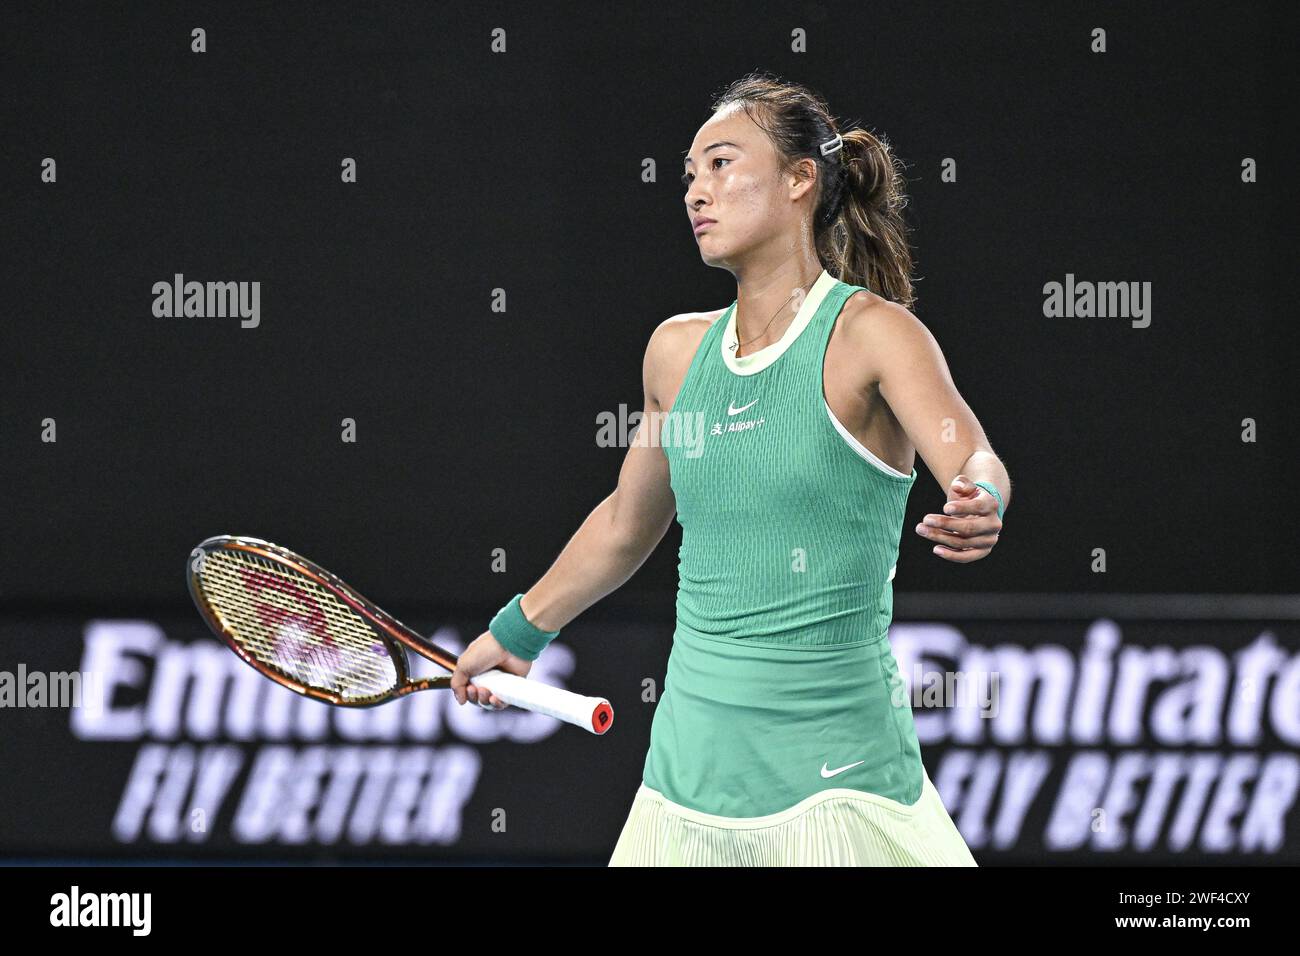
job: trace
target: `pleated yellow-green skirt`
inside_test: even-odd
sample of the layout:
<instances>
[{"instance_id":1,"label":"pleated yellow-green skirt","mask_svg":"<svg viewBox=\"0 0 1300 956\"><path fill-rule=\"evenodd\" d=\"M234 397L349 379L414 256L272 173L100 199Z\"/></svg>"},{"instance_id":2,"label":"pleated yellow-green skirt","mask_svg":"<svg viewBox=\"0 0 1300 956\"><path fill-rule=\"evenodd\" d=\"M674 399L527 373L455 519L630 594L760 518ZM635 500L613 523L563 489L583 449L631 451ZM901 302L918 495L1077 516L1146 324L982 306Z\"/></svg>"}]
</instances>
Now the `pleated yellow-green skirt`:
<instances>
[{"instance_id":1,"label":"pleated yellow-green skirt","mask_svg":"<svg viewBox=\"0 0 1300 956\"><path fill-rule=\"evenodd\" d=\"M969 850L943 804L925 769L921 797L911 806L875 794L843 788L823 790L780 812L758 817L726 817L711 815L676 804L641 782L608 865L613 866L977 866Z\"/></svg>"}]
</instances>

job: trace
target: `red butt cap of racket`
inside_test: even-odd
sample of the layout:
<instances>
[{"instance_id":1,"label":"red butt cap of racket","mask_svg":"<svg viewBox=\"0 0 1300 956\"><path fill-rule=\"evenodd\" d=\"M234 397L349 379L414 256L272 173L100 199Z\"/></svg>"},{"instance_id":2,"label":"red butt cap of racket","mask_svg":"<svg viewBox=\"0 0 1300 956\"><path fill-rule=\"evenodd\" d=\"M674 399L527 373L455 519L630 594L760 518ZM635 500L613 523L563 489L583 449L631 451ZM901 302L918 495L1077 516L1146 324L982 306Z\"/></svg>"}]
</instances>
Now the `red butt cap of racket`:
<instances>
[{"instance_id":1,"label":"red butt cap of racket","mask_svg":"<svg viewBox=\"0 0 1300 956\"><path fill-rule=\"evenodd\" d=\"M602 735L612 726L613 720L613 711L612 707L608 702L602 701L594 710L592 716L592 731L598 735Z\"/></svg>"}]
</instances>

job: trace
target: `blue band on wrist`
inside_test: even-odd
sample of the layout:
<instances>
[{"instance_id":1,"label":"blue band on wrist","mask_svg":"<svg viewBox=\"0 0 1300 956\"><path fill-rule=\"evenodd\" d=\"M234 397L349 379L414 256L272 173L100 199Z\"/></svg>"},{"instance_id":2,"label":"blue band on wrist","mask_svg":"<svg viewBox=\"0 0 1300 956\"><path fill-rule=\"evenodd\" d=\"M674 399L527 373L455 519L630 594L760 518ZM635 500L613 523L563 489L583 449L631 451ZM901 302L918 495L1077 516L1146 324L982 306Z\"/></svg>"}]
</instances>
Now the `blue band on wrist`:
<instances>
[{"instance_id":1,"label":"blue band on wrist","mask_svg":"<svg viewBox=\"0 0 1300 956\"><path fill-rule=\"evenodd\" d=\"M973 484L988 491L996 500L998 504L997 516L1001 521L1004 511L1003 500L1001 494L993 483L986 481L977 481Z\"/></svg>"},{"instance_id":2,"label":"blue band on wrist","mask_svg":"<svg viewBox=\"0 0 1300 956\"><path fill-rule=\"evenodd\" d=\"M493 636L509 653L528 661L536 660L546 646L558 636L560 632L544 632L528 621L521 608L523 593L517 595L494 616L489 625L488 629Z\"/></svg>"}]
</instances>

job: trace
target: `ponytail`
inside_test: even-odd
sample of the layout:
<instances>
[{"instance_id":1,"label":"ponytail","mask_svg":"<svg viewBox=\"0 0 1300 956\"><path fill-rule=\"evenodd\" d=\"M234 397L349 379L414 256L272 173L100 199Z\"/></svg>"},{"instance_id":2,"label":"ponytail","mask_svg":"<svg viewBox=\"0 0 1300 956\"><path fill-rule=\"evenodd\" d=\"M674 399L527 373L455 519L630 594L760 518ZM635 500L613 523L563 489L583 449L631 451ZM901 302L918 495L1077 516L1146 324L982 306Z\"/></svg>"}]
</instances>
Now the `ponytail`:
<instances>
[{"instance_id":1,"label":"ponytail","mask_svg":"<svg viewBox=\"0 0 1300 956\"><path fill-rule=\"evenodd\" d=\"M891 151L888 143L865 129L855 128L842 133L842 169L832 185L824 189L822 216L818 216L815 238L818 254L829 271L848 284L861 286L910 309L915 301L912 277L913 259L908 241L909 229L902 214L908 200L904 191L903 164Z\"/></svg>"}]
</instances>

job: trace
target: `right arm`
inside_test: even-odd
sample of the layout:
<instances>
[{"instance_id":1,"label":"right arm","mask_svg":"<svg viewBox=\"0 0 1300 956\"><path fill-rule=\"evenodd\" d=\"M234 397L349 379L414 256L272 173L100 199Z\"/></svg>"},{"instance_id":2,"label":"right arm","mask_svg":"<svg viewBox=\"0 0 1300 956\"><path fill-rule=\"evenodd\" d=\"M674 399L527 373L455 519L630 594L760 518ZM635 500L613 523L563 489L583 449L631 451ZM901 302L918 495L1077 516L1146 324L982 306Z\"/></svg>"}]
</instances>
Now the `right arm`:
<instances>
[{"instance_id":1,"label":"right arm","mask_svg":"<svg viewBox=\"0 0 1300 956\"><path fill-rule=\"evenodd\" d=\"M670 487L668 463L659 442L660 415L675 396L708 321L675 317L661 324L651 336L643 361L643 418L625 456L615 490L591 512L544 575L525 593L519 606L530 623L544 631L558 631L578 615L626 582L643 564L665 534L675 514L675 501ZM451 688L459 704L478 699L478 694L498 708L504 706L494 695L469 683L473 675L495 667L524 677L532 663L507 652L487 630L464 650L452 678Z\"/></svg>"}]
</instances>

